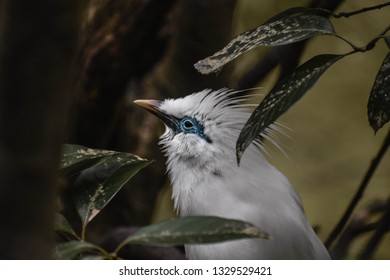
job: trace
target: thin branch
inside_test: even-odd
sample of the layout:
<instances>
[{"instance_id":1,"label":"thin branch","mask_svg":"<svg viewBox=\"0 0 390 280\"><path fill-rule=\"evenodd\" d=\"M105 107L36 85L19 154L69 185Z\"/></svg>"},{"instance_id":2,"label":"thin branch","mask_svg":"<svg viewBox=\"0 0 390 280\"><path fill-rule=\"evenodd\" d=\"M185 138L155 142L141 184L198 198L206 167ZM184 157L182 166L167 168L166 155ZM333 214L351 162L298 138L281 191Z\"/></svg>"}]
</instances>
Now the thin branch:
<instances>
[{"instance_id":1,"label":"thin branch","mask_svg":"<svg viewBox=\"0 0 390 280\"><path fill-rule=\"evenodd\" d=\"M378 226L378 221L370 222L375 215L381 214L385 211L386 205L385 201L376 201L364 208L360 209L356 212L347 226L338 239L337 243L335 244L330 252L332 259L345 259L350 247L357 237L361 236L363 234L374 231Z\"/></svg>"},{"instance_id":2,"label":"thin branch","mask_svg":"<svg viewBox=\"0 0 390 280\"><path fill-rule=\"evenodd\" d=\"M371 259L373 254L384 235L388 232L390 225L390 199L389 197L388 201L385 213L384 213L379 222L375 232L371 239L369 241L366 247L362 253L360 257L360 259Z\"/></svg>"},{"instance_id":3,"label":"thin branch","mask_svg":"<svg viewBox=\"0 0 390 280\"><path fill-rule=\"evenodd\" d=\"M350 203L344 214L325 242L325 247L330 248L332 244L340 234L344 228L355 208L362 197L366 188L379 164L387 150L390 144L390 129L378 153L371 163L356 193Z\"/></svg>"},{"instance_id":4,"label":"thin branch","mask_svg":"<svg viewBox=\"0 0 390 280\"><path fill-rule=\"evenodd\" d=\"M381 4L369 7L362 8L362 9L350 12L342 12L335 14L332 15L333 17L338 18L345 17L347 18L351 16L366 12L373 10L380 9L382 8L390 5L390 2L386 2L386 3Z\"/></svg>"},{"instance_id":5,"label":"thin branch","mask_svg":"<svg viewBox=\"0 0 390 280\"><path fill-rule=\"evenodd\" d=\"M356 52L365 52L370 50L374 48L376 44L380 39L384 39L387 44L388 37L385 36L385 35L390 29L390 25L389 25L377 36L370 41L364 46L363 47L359 47L355 45L350 41L342 36L338 34L334 34L334 36L342 40L352 47L355 53Z\"/></svg>"},{"instance_id":6,"label":"thin branch","mask_svg":"<svg viewBox=\"0 0 390 280\"><path fill-rule=\"evenodd\" d=\"M370 50L374 48L378 40L379 41L381 39L385 39L386 42L386 38L385 35L390 29L390 25L389 25L376 37L371 40L364 48L361 48L361 50L357 50L363 52Z\"/></svg>"}]
</instances>

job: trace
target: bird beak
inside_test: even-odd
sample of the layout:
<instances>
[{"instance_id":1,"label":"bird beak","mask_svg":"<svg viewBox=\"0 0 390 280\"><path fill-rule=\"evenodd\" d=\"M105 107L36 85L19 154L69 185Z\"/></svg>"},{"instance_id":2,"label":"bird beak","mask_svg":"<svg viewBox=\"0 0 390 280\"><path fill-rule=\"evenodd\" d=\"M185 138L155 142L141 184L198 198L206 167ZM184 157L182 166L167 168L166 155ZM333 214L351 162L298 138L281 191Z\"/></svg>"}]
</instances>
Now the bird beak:
<instances>
[{"instance_id":1,"label":"bird beak","mask_svg":"<svg viewBox=\"0 0 390 280\"><path fill-rule=\"evenodd\" d=\"M170 128L176 131L178 129L178 125L177 120L173 117L167 114L166 114L159 109L161 102L156 100L152 100L143 99L139 100L135 100L134 103L150 112L156 116L165 124Z\"/></svg>"}]
</instances>

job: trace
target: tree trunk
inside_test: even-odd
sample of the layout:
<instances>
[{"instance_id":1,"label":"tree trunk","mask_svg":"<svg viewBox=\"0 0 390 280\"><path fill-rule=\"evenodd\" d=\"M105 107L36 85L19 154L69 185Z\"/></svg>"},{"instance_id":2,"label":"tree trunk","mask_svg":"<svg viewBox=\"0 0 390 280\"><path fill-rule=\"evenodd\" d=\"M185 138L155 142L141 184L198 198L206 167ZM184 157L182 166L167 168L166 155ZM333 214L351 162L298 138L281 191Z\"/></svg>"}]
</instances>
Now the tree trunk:
<instances>
[{"instance_id":1,"label":"tree trunk","mask_svg":"<svg viewBox=\"0 0 390 280\"><path fill-rule=\"evenodd\" d=\"M57 170L61 148L63 142L66 105L72 90L71 69L78 31L80 5L78 0L49 0L31 1L10 0L1 2L0 75L0 259L47 259L52 257L54 236L54 219L57 188Z\"/></svg>"}]
</instances>

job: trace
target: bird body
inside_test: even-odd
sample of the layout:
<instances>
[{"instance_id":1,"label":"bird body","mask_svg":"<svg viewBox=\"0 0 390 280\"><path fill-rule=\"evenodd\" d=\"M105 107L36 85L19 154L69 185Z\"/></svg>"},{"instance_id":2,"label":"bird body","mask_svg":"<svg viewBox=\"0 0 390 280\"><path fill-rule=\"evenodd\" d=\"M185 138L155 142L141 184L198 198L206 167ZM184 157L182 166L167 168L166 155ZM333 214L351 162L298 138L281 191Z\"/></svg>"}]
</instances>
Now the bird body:
<instances>
[{"instance_id":1,"label":"bird body","mask_svg":"<svg viewBox=\"0 0 390 280\"><path fill-rule=\"evenodd\" d=\"M166 131L161 137L161 144L167 157L167 167L172 183L172 194L175 207L182 216L216 216L247 221L262 229L271 235L272 240L258 239L246 239L210 244L184 245L188 259L329 259L328 252L313 230L305 215L300 198L284 175L267 162L259 148L260 142L250 145L238 165L236 159L235 146L240 131L250 115L247 105L240 103L246 98L232 98L233 91L223 89L218 91L205 90L179 99L168 99L162 102L147 100L136 101L136 103L144 107L159 117L166 125Z\"/></svg>"}]
</instances>

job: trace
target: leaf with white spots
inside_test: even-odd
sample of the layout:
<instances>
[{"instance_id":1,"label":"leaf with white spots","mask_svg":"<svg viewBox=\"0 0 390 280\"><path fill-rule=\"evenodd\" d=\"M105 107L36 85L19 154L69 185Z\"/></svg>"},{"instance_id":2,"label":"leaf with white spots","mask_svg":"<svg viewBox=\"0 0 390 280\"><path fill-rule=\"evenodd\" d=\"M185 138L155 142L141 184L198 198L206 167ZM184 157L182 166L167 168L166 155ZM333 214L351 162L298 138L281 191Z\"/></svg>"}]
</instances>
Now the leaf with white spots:
<instances>
[{"instance_id":1,"label":"leaf with white spots","mask_svg":"<svg viewBox=\"0 0 390 280\"><path fill-rule=\"evenodd\" d=\"M99 160L92 163L84 164L77 163L79 169L80 165L84 167L89 166L89 167L80 172L75 182L73 197L76 208L84 226L92 220L109 202L115 195L128 181L132 177L141 169L148 165L152 162L131 154L101 150L96 150L88 149L88 158L84 161L89 161L92 154L95 155L94 161L98 155ZM72 154L77 157L80 153ZM69 161L76 162L70 158Z\"/></svg>"},{"instance_id":2,"label":"leaf with white spots","mask_svg":"<svg viewBox=\"0 0 390 280\"><path fill-rule=\"evenodd\" d=\"M106 157L111 156L116 154L120 154L120 153L113 151L93 149L88 148L83 146L70 144L65 144L63 148L63 156L60 163L60 170L64 176L68 176L76 174L96 164Z\"/></svg>"},{"instance_id":3,"label":"leaf with white spots","mask_svg":"<svg viewBox=\"0 0 390 280\"><path fill-rule=\"evenodd\" d=\"M374 130L376 132L385 124L389 121L390 117L390 51L385 58L378 72L372 89L370 95L367 106L368 110L368 116L369 122L371 126Z\"/></svg>"},{"instance_id":4,"label":"leaf with white spots","mask_svg":"<svg viewBox=\"0 0 390 280\"><path fill-rule=\"evenodd\" d=\"M197 62L194 66L201 74L208 74L219 71L220 68L240 55L258 46L275 46L289 44L303 40L318 35L335 35L334 29L328 18L315 9L301 8L292 8L281 13L275 16L260 26L255 29L247 31L239 35L221 50L206 58Z\"/></svg>"},{"instance_id":5,"label":"leaf with white spots","mask_svg":"<svg viewBox=\"0 0 390 280\"><path fill-rule=\"evenodd\" d=\"M281 115L284 113L308 91L326 70L337 61L346 55L336 55L326 54L316 56L311 59L300 66L291 73L280 80L277 83L267 96L262 101L258 107L254 111L240 133L236 146L237 161L239 162L243 153L252 142L256 138L271 124Z\"/></svg>"},{"instance_id":6,"label":"leaf with white spots","mask_svg":"<svg viewBox=\"0 0 390 280\"><path fill-rule=\"evenodd\" d=\"M256 238L271 239L270 235L251 224L243 221L209 216L203 216L193 217L189 216L171 220L165 221L142 228L121 243L116 250L117 253L127 244L137 244L150 245L167 246L189 244L212 243L244 238Z\"/></svg>"}]
</instances>

